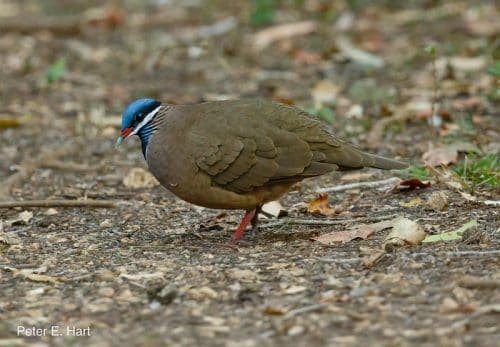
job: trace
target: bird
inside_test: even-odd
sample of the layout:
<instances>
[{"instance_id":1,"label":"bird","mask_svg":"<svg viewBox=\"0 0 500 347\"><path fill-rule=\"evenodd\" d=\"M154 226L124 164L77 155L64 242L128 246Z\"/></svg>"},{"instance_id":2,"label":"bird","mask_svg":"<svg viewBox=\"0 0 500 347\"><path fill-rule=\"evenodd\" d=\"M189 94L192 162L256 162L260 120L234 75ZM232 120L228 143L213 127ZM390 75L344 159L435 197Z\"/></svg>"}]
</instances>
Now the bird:
<instances>
[{"instance_id":1,"label":"bird","mask_svg":"<svg viewBox=\"0 0 500 347\"><path fill-rule=\"evenodd\" d=\"M258 227L258 216L263 204L276 200L291 189L294 184L304 179L327 174L337 170L350 170L368 167L383 169L403 169L407 167L407 163L364 152L354 145L335 136L330 126L315 116L299 108L263 99L210 101L191 105L177 105L164 103L150 98L140 98L130 103L123 111L120 134L117 140L117 146L130 136L137 135L140 139L143 155L150 171L162 185L178 197L193 204L214 209L240 209L246 211L231 239L234 243L242 238L248 225L255 231Z\"/></svg>"}]
</instances>

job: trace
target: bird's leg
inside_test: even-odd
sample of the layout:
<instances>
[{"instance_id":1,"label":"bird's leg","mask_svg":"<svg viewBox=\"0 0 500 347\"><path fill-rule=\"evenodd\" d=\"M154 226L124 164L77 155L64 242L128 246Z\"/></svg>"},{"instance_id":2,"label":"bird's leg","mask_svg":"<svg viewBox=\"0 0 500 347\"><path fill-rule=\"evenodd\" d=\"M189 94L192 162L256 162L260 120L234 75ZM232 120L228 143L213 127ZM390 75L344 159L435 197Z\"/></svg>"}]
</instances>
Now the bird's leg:
<instances>
[{"instance_id":1,"label":"bird's leg","mask_svg":"<svg viewBox=\"0 0 500 347\"><path fill-rule=\"evenodd\" d=\"M261 211L261 205L260 205L256 207L254 216L253 217L251 220L252 230L251 228L252 237L258 231L259 215L259 214Z\"/></svg>"},{"instance_id":2,"label":"bird's leg","mask_svg":"<svg viewBox=\"0 0 500 347\"><path fill-rule=\"evenodd\" d=\"M253 220L256 215L257 208L246 212L240 224L234 233L231 239L232 242L235 242L242 238L243 235L246 228L251 221L253 226Z\"/></svg>"}]
</instances>

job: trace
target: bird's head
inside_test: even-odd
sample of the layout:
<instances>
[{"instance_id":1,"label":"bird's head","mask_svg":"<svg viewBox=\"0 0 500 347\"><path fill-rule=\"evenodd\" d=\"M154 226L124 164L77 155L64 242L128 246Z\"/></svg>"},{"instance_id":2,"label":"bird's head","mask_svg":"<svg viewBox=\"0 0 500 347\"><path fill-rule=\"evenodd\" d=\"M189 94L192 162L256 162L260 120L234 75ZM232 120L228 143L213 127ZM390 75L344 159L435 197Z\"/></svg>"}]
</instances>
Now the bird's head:
<instances>
[{"instance_id":1,"label":"bird's head","mask_svg":"<svg viewBox=\"0 0 500 347\"><path fill-rule=\"evenodd\" d=\"M134 101L127 106L124 111L122 116L121 131L120 135L117 140L117 146L121 144L124 139L132 135L138 135L141 139L143 146L148 141L150 133L150 124L160 109L161 103L157 100L146 98L142 98Z\"/></svg>"}]
</instances>

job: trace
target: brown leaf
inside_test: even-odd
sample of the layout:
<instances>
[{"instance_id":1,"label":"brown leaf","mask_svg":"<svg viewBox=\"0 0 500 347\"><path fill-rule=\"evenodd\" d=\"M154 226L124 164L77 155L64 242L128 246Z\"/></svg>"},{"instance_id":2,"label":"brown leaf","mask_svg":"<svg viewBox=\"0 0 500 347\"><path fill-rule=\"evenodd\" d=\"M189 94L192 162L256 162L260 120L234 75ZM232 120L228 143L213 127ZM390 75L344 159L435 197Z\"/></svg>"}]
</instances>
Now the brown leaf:
<instances>
[{"instance_id":1,"label":"brown leaf","mask_svg":"<svg viewBox=\"0 0 500 347\"><path fill-rule=\"evenodd\" d=\"M413 190L418 189L422 189L427 188L431 186L431 182L423 182L420 180L416 178L413 178L399 182L398 189L401 191Z\"/></svg>"},{"instance_id":2,"label":"brown leaf","mask_svg":"<svg viewBox=\"0 0 500 347\"><path fill-rule=\"evenodd\" d=\"M274 316L280 316L285 314L284 308L271 306L266 306L264 310L264 314Z\"/></svg>"},{"instance_id":3,"label":"brown leaf","mask_svg":"<svg viewBox=\"0 0 500 347\"><path fill-rule=\"evenodd\" d=\"M321 62L322 58L321 54L314 52L310 52L302 50L298 50L293 53L293 60L299 63L303 63L309 65L317 64Z\"/></svg>"},{"instance_id":4,"label":"brown leaf","mask_svg":"<svg viewBox=\"0 0 500 347\"><path fill-rule=\"evenodd\" d=\"M443 165L448 165L456 162L458 157L458 150L452 147L448 146L446 147L440 147L434 148L424 153L422 157L423 161L428 165L433 167Z\"/></svg>"},{"instance_id":5,"label":"brown leaf","mask_svg":"<svg viewBox=\"0 0 500 347\"><path fill-rule=\"evenodd\" d=\"M329 234L324 234L312 239L326 245L331 245L335 243L340 242L345 243L357 238L365 239L375 232L381 231L381 230L392 227L395 220L391 220L387 221L384 221L372 224L362 224L351 227L349 230L345 231L328 233Z\"/></svg>"},{"instance_id":6,"label":"brown leaf","mask_svg":"<svg viewBox=\"0 0 500 347\"><path fill-rule=\"evenodd\" d=\"M329 204L328 198L328 194L326 193L319 193L316 198L309 202L308 209L307 208L308 213L315 214L317 214L325 216L329 216L333 215L337 213L337 211L335 208L331 208Z\"/></svg>"}]
</instances>

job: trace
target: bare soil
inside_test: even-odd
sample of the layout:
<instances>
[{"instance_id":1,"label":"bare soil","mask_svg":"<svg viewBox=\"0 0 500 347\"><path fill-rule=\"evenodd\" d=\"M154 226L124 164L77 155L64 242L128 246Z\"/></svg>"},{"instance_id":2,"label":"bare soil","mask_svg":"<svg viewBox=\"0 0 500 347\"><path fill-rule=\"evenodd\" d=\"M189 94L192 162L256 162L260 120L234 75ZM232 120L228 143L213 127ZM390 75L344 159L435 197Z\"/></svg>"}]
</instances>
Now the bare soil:
<instances>
[{"instance_id":1,"label":"bare soil","mask_svg":"<svg viewBox=\"0 0 500 347\"><path fill-rule=\"evenodd\" d=\"M281 200L289 218L339 221L336 225L285 224L265 227L276 220L263 220L261 230L235 246L228 242L243 212L208 210L183 202L159 186L133 189L122 183L131 168L146 168L137 139L127 141L120 150L113 147L119 130L119 115L126 104L139 95L179 104L228 97L262 97L312 106L315 86L319 80L330 80L340 88L332 125L340 135L366 149L421 164L421 156L437 139L421 114L390 124L377 144L366 140L375 123L397 111L416 95L431 100L434 81L431 60L422 47L436 41L440 54L479 56L489 61L495 34L491 34L495 10L491 1L437 3L429 8L393 8L384 3L350 10L346 4L320 6L312 0L305 10L286 2L277 7L275 23L315 20L319 28L310 34L284 39L258 52L250 47L253 34L262 29L249 24L250 2L167 2L163 5L131 1L109 9L94 1L3 1L0 6L14 20L0 17L0 118L22 120L21 126L0 128L0 177L3 184L18 175L4 200L61 199L99 199L116 201L116 208L30 208L0 209L0 346L165 346L288 346L292 345L381 346L497 346L500 339L500 247L498 206L484 204L483 200L498 200L498 190L480 187L473 202L443 182L434 182L430 188L399 193L360 188L330 195L330 203L340 211L335 217L314 216L303 210L318 188L345 184L340 173L303 182ZM472 129L457 136L490 152L498 138L498 105L484 97L494 84L484 70L472 72L455 71L454 79L439 77L439 99L445 124L461 124L460 119L477 116ZM368 268L362 259L380 247L387 232L329 247L311 240L314 236L392 217L399 214L417 222L430 234L453 230L473 219L479 224L459 241L430 243L396 249ZM343 12L354 16L348 33L356 45L385 59L385 69L369 69L341 56L335 43L339 30L336 21ZM425 202L434 191L446 192L449 206L441 212L426 208L424 203L414 207L402 207L417 196ZM47 85L47 69L62 56L67 60L64 75ZM217 36L206 27L232 16L238 22L234 28ZM18 336L19 327L49 328L45 336ZM363 105L363 117L347 117L345 112L354 104ZM89 328L90 336L70 336L65 327ZM386 179L396 173L364 170L373 174L365 180ZM66 24L77 32L61 32L43 18ZM24 209L34 213L30 220L11 223ZM470 106L456 103L476 97L480 101ZM51 326L59 326L62 336L51 336ZM43 31L29 26L48 25ZM484 23L483 32L473 26ZM369 90L359 92L361 82Z\"/></svg>"}]
</instances>

